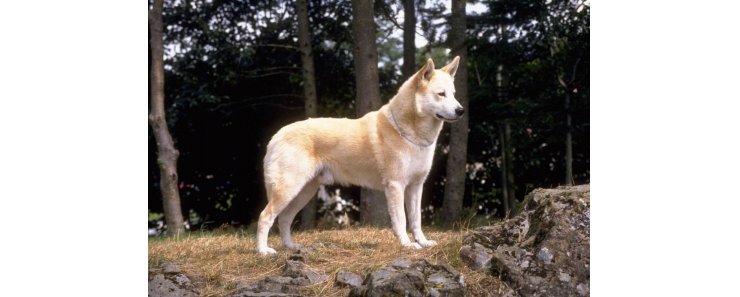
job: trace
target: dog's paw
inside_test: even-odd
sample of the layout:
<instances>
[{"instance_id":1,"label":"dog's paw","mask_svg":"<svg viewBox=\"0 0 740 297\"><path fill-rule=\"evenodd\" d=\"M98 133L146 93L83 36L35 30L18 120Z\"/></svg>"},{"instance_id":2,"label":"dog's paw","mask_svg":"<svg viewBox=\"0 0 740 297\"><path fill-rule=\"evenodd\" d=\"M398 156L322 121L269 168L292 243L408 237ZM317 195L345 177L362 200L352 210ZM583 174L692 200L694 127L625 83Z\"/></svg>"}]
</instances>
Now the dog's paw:
<instances>
[{"instance_id":1,"label":"dog's paw","mask_svg":"<svg viewBox=\"0 0 740 297\"><path fill-rule=\"evenodd\" d=\"M286 243L282 244L285 245L283 246L289 249L293 249L298 250L303 248L303 246L299 244L290 242L292 243Z\"/></svg>"},{"instance_id":2,"label":"dog's paw","mask_svg":"<svg viewBox=\"0 0 740 297\"><path fill-rule=\"evenodd\" d=\"M433 240L422 240L417 242L423 247L427 248L432 247L437 245L437 242Z\"/></svg>"},{"instance_id":3,"label":"dog's paw","mask_svg":"<svg viewBox=\"0 0 740 297\"><path fill-rule=\"evenodd\" d=\"M257 251L260 255L264 256L273 255L277 253L273 248L267 247L263 247L265 248L258 248Z\"/></svg>"},{"instance_id":4,"label":"dog's paw","mask_svg":"<svg viewBox=\"0 0 740 297\"><path fill-rule=\"evenodd\" d=\"M422 246L418 243L414 242L411 242L403 244L404 247L410 249L422 249Z\"/></svg>"}]
</instances>

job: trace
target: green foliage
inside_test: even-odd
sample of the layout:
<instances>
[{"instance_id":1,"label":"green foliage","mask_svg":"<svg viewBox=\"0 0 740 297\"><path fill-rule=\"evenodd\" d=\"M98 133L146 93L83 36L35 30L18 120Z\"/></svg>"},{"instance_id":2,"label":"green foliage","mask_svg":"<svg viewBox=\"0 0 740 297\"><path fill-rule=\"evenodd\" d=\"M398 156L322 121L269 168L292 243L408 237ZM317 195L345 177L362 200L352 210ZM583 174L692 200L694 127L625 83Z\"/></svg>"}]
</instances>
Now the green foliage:
<instances>
[{"instance_id":1,"label":"green foliage","mask_svg":"<svg viewBox=\"0 0 740 297\"><path fill-rule=\"evenodd\" d=\"M150 222L157 221L163 219L164 215L165 214L161 213L152 212L151 209L148 209L148 221Z\"/></svg>"}]
</instances>

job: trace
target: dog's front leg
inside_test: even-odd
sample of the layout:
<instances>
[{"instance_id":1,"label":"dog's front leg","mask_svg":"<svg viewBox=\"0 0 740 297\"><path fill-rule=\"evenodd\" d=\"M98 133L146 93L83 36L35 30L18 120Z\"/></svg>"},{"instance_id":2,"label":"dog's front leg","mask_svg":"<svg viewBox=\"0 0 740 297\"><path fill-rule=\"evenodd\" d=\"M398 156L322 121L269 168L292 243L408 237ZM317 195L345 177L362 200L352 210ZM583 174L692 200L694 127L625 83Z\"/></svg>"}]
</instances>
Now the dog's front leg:
<instances>
[{"instance_id":1,"label":"dog's front leg","mask_svg":"<svg viewBox=\"0 0 740 297\"><path fill-rule=\"evenodd\" d=\"M427 240L422 231L421 224L421 202L423 186L423 181L412 183L406 188L406 194L405 201L408 212L408 223L411 228L413 236L416 242L423 247L431 247L437 245L436 241L431 240Z\"/></svg>"},{"instance_id":2,"label":"dog's front leg","mask_svg":"<svg viewBox=\"0 0 740 297\"><path fill-rule=\"evenodd\" d=\"M398 182L387 182L385 188L385 192L387 200L387 204L391 221L393 231L404 247L416 249L421 249L421 246L417 243L411 242L406 231L406 221L404 209L404 186Z\"/></svg>"}]
</instances>

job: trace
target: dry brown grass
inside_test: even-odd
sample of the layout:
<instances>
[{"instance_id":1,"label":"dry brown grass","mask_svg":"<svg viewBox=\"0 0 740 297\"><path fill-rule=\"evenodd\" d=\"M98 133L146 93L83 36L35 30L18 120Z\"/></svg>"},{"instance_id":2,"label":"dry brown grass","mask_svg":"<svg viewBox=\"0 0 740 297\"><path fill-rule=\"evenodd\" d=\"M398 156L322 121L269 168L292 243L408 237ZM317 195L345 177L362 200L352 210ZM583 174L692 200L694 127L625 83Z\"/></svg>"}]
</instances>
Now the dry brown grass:
<instances>
[{"instance_id":1,"label":"dry brown grass","mask_svg":"<svg viewBox=\"0 0 740 297\"><path fill-rule=\"evenodd\" d=\"M309 254L306 261L309 266L318 271L322 271L330 276L329 281L305 288L302 293L307 296L347 296L349 289L334 286L334 281L337 271L344 269L363 275L400 257L411 259L426 259L433 263L448 263L464 275L468 296L499 296L502 289L502 282L494 277L473 271L460 264L459 251L464 231L444 231L426 230L427 237L437 241L438 245L430 249L414 250L403 249L388 228L360 227L342 230L323 230L294 233L294 241L307 246L316 243L316 251ZM178 238L158 238L149 240L149 269L156 269L162 261L170 261L178 264L182 271L189 275L201 290L201 296L223 296L233 292L238 281L259 279L269 275L280 274L286 258L293 251L281 247L277 234L271 234L268 244L278 250L278 255L271 257L259 257L254 250L254 231L219 230L210 232L196 232L187 234Z\"/></svg>"}]
</instances>

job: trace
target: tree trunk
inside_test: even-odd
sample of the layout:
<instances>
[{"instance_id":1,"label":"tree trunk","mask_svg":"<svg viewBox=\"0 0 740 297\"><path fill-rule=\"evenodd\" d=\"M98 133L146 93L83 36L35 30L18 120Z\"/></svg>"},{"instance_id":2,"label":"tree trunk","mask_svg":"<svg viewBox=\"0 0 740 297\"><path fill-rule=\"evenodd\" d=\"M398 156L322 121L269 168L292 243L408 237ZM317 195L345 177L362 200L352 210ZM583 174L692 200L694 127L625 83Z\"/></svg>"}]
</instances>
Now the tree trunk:
<instances>
[{"instance_id":1,"label":"tree trunk","mask_svg":"<svg viewBox=\"0 0 740 297\"><path fill-rule=\"evenodd\" d=\"M565 182L566 186L572 186L574 183L572 166L573 162L572 149L572 134L570 106L570 94L568 89L566 87L565 94L565 100L566 122L566 139L565 143L566 157L566 180Z\"/></svg>"},{"instance_id":2,"label":"tree trunk","mask_svg":"<svg viewBox=\"0 0 740 297\"><path fill-rule=\"evenodd\" d=\"M504 123L504 134L506 141L505 151L506 157L507 166L506 167L507 171L508 193L509 205L513 213L516 199L515 186L515 181L513 163L513 159L514 159L512 146L511 135L511 126L509 122Z\"/></svg>"},{"instance_id":3,"label":"tree trunk","mask_svg":"<svg viewBox=\"0 0 740 297\"><path fill-rule=\"evenodd\" d=\"M184 231L184 222L180 202L178 186L177 163L179 153L175 146L166 122L164 103L165 99L164 88L163 43L163 27L162 20L163 0L155 0L153 8L150 12L149 17L151 55L150 91L151 103L149 119L158 147L158 157L157 161L160 171L160 187L162 194L164 213L168 230L174 234L178 234Z\"/></svg>"},{"instance_id":4,"label":"tree trunk","mask_svg":"<svg viewBox=\"0 0 740 297\"><path fill-rule=\"evenodd\" d=\"M380 97L378 71L378 62L375 31L375 24L373 14L373 0L352 0L352 13L353 17L352 26L354 41L353 53L356 78L356 89L357 93L355 101L357 116L360 117L369 112L379 109L382 104ZM362 188L361 192L360 211L360 223L365 224L383 226L391 225L387 209L387 203L383 192Z\"/></svg>"},{"instance_id":5,"label":"tree trunk","mask_svg":"<svg viewBox=\"0 0 740 297\"><path fill-rule=\"evenodd\" d=\"M451 124L449 147L446 168L446 178L442 215L445 221L453 223L459 221L461 217L465 190L467 146L469 114L464 116L457 122ZM467 69L467 53L465 40L466 18L465 12L466 0L453 0L450 20L451 26L448 40L452 56L460 56L460 62L454 80L456 91L456 98L465 110L469 110L468 105L467 82L468 78Z\"/></svg>"},{"instance_id":6,"label":"tree trunk","mask_svg":"<svg viewBox=\"0 0 740 297\"><path fill-rule=\"evenodd\" d=\"M507 156L506 152L507 144L506 146L505 128L502 123L499 127L500 150L501 154L501 167L502 189L502 200L504 208L504 217L508 217L512 208L509 204L509 191L508 189L509 185L508 181Z\"/></svg>"},{"instance_id":7,"label":"tree trunk","mask_svg":"<svg viewBox=\"0 0 740 297\"><path fill-rule=\"evenodd\" d=\"M312 52L311 37L309 29L309 20L308 15L307 0L296 0L296 9L298 16L298 37L299 49L301 53L303 81L303 88L305 100L305 113L307 118L317 117L317 98L315 82L315 77L313 56ZM315 227L317 207L316 199L311 199L301 212L301 221L300 228L305 230Z\"/></svg>"},{"instance_id":8,"label":"tree trunk","mask_svg":"<svg viewBox=\"0 0 740 297\"><path fill-rule=\"evenodd\" d=\"M404 81L413 75L416 71L415 58L416 50L415 43L416 21L414 0L402 0L403 4L404 13L403 36L403 52L402 81Z\"/></svg>"},{"instance_id":9,"label":"tree trunk","mask_svg":"<svg viewBox=\"0 0 740 297\"><path fill-rule=\"evenodd\" d=\"M570 80L566 82L560 73L558 76L558 80L561 86L563 87L565 96L566 129L565 150L565 165L566 169L565 178L565 186L571 186L574 184L573 173L573 169L572 167L573 163L572 140L572 130L571 107L571 94L570 96L572 82L575 80L577 67L581 59L577 59L573 66Z\"/></svg>"},{"instance_id":10,"label":"tree trunk","mask_svg":"<svg viewBox=\"0 0 740 297\"><path fill-rule=\"evenodd\" d=\"M506 119L501 126L499 131L500 135L502 152L502 189L505 209L506 211L505 215L509 216L514 210L516 199L513 164L513 153L511 137L511 122ZM499 64L497 67L496 79L497 89L497 95L500 101L504 104L509 101L508 94L508 78L503 64ZM506 47L508 43L508 29L505 24L499 28L500 32L498 41Z\"/></svg>"},{"instance_id":11,"label":"tree trunk","mask_svg":"<svg viewBox=\"0 0 740 297\"><path fill-rule=\"evenodd\" d=\"M565 160L566 173L565 174L565 186L571 186L574 184L572 164L573 164L572 147L572 131L571 108L570 95L572 91L572 83L575 81L578 67L582 57L578 57L571 66L570 79L566 81L564 77L567 72L564 65L557 67L557 79L560 86L564 89L565 99L566 126L565 153L566 153ZM558 45L558 40L555 38L550 44L550 54L552 59L555 59L557 53L561 51Z\"/></svg>"}]
</instances>

